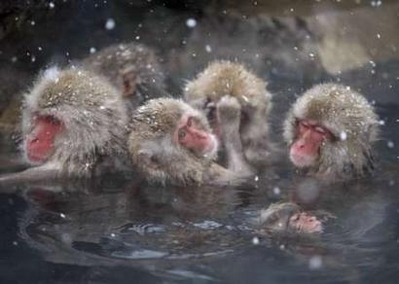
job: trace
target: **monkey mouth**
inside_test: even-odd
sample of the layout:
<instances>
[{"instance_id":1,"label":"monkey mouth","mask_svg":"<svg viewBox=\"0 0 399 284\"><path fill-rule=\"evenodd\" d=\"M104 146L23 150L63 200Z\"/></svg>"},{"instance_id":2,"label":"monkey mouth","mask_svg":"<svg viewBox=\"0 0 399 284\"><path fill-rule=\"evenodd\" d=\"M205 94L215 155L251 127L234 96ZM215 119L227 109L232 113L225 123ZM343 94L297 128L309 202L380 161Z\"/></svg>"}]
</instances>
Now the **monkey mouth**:
<instances>
[{"instance_id":1,"label":"monkey mouth","mask_svg":"<svg viewBox=\"0 0 399 284\"><path fill-rule=\"evenodd\" d=\"M314 164L315 160L313 157L311 157L304 155L299 155L295 153L292 153L292 150L290 153L290 159L293 164L298 167L303 168L310 167Z\"/></svg>"}]
</instances>

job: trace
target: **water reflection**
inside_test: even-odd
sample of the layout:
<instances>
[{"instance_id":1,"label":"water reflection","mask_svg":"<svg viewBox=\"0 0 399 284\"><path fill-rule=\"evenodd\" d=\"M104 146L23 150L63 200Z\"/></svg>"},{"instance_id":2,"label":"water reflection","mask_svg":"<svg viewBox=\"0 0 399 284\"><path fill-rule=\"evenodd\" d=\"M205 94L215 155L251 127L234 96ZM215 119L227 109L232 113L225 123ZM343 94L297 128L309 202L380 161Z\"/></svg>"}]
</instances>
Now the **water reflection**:
<instances>
[{"instance_id":1,"label":"water reflection","mask_svg":"<svg viewBox=\"0 0 399 284\"><path fill-rule=\"evenodd\" d=\"M91 266L106 265L133 266L164 278L173 279L201 279L205 281L231 280L233 284L250 270L254 281L280 279L305 281L309 276L323 282L340 281L361 282L368 273L374 273L383 267L388 269L395 264L388 264L387 260L392 251L397 249L397 194L384 179L352 184L323 185L318 198L304 205L310 208L324 209L337 217L325 223L325 230L320 236L276 235L262 232L255 221L261 208L267 207L274 200L269 197L271 185L260 185L256 188L162 188L138 182L127 181L117 188L103 187L99 184L81 186L78 191L59 191L59 184L26 188L24 196L28 206L18 223L21 237L32 248L39 251L47 262ZM297 190L310 184L308 179L296 180L295 186L281 187L283 199L292 200L298 196Z\"/></svg>"}]
</instances>

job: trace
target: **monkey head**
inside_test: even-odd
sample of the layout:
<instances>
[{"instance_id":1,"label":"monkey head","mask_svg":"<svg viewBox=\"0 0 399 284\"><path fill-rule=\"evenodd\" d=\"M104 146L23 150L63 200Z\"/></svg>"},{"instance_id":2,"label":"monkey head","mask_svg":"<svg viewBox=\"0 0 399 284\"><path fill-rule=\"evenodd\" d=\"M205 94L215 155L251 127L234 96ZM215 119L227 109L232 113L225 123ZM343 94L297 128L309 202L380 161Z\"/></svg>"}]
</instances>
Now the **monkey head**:
<instances>
[{"instance_id":1,"label":"monkey head","mask_svg":"<svg viewBox=\"0 0 399 284\"><path fill-rule=\"evenodd\" d=\"M324 176L332 176L344 178L362 175L372 169L373 163L371 144L378 138L378 120L373 108L362 95L344 86L330 83L317 85L309 90L294 103L285 121L284 128L284 137L290 148L290 159L297 168L309 169L313 174Z\"/></svg>"},{"instance_id":2,"label":"monkey head","mask_svg":"<svg viewBox=\"0 0 399 284\"><path fill-rule=\"evenodd\" d=\"M213 161L216 157L218 145L216 138L211 132L209 125L205 117L199 112L180 100L166 98L149 100L146 104L138 108L133 114L131 125L132 132L129 136L128 143L129 151L133 162L149 181L162 182L160 183L170 182L176 184L186 185L193 184L200 184L206 179L204 175Z\"/></svg>"},{"instance_id":3,"label":"monkey head","mask_svg":"<svg viewBox=\"0 0 399 284\"><path fill-rule=\"evenodd\" d=\"M224 96L228 95L237 99L241 106L243 120L248 116L248 112L260 107L264 108L266 115L271 107L271 94L266 91L266 82L259 78L248 70L243 64L227 61L212 61L205 70L198 74L194 80L188 82L185 87L184 96L185 100L191 105L198 109L202 109L206 113L207 117L211 124L212 128L217 130L216 112L215 111L216 105Z\"/></svg>"},{"instance_id":4,"label":"monkey head","mask_svg":"<svg viewBox=\"0 0 399 284\"><path fill-rule=\"evenodd\" d=\"M321 233L323 229L321 221L311 214L307 212L301 210L297 204L289 202L282 203L278 203L272 204L266 209L261 211L260 218L260 226L267 231L274 233L303 234Z\"/></svg>"},{"instance_id":5,"label":"monkey head","mask_svg":"<svg viewBox=\"0 0 399 284\"><path fill-rule=\"evenodd\" d=\"M34 165L57 164L66 174L81 175L87 175L100 156L107 155L113 155L123 151L125 144L126 127L128 119L126 110L117 91L100 77L82 70L71 68L63 70L54 67L47 70L39 78L30 91L25 96L22 114L22 124L23 140L22 149L28 162Z\"/></svg>"}]
</instances>

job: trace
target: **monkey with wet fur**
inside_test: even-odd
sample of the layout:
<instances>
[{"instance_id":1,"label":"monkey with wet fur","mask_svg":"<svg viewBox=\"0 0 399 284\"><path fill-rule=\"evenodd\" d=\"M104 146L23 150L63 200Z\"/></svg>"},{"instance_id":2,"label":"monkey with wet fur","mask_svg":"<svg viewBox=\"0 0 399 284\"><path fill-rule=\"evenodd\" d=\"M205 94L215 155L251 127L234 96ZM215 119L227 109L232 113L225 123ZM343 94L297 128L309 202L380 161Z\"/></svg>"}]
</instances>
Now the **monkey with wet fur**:
<instances>
[{"instance_id":1,"label":"monkey with wet fur","mask_svg":"<svg viewBox=\"0 0 399 284\"><path fill-rule=\"evenodd\" d=\"M244 171L252 171L256 168L262 168L270 162L271 145L269 135L268 118L271 106L271 95L266 89L266 82L256 76L248 70L242 64L226 61L214 61L193 80L187 83L184 94L185 100L192 106L205 112L214 132L221 141L224 149L232 155L227 155L227 163L229 168L233 168Z\"/></svg>"},{"instance_id":2,"label":"monkey with wet fur","mask_svg":"<svg viewBox=\"0 0 399 284\"><path fill-rule=\"evenodd\" d=\"M329 179L339 178L344 180L365 175L373 170L374 164L372 144L378 139L378 118L373 108L362 95L344 86L331 83L317 85L309 90L295 102L288 114L284 126L284 137L289 147L289 156L293 164L307 174Z\"/></svg>"},{"instance_id":3,"label":"monkey with wet fur","mask_svg":"<svg viewBox=\"0 0 399 284\"><path fill-rule=\"evenodd\" d=\"M333 216L328 214L323 214L322 218L319 218L311 212L303 211L298 204L290 202L285 202L281 203L275 203L270 205L267 209L261 210L259 219L257 220L261 230L270 233L296 235L317 234L323 232L323 221L325 221L327 217L331 218Z\"/></svg>"},{"instance_id":4,"label":"monkey with wet fur","mask_svg":"<svg viewBox=\"0 0 399 284\"><path fill-rule=\"evenodd\" d=\"M95 53L84 59L81 63L84 68L101 75L108 79L122 94L130 109L134 109L149 99L164 96L166 95L165 77L155 53L152 49L142 44L130 43L123 43L109 46Z\"/></svg>"},{"instance_id":5,"label":"monkey with wet fur","mask_svg":"<svg viewBox=\"0 0 399 284\"><path fill-rule=\"evenodd\" d=\"M168 183L185 186L218 183L231 183L240 178L241 173L235 173L218 165L214 161L217 155L218 141L211 131L205 116L199 111L180 100L168 98L162 98L149 101L134 112L131 121L131 132L128 139L128 148L133 163L138 169L149 181L163 184Z\"/></svg>"},{"instance_id":6,"label":"monkey with wet fur","mask_svg":"<svg viewBox=\"0 0 399 284\"><path fill-rule=\"evenodd\" d=\"M24 104L22 112L22 131L23 137L22 150L26 159L33 167L28 169L23 172L1 177L0 181L16 180L28 180L58 177L89 177L98 169L98 165L106 160L126 155L126 144L128 117L126 108L118 91L103 78L83 70L72 68L62 70L54 67L45 71L34 84L30 92L25 95Z\"/></svg>"}]
</instances>

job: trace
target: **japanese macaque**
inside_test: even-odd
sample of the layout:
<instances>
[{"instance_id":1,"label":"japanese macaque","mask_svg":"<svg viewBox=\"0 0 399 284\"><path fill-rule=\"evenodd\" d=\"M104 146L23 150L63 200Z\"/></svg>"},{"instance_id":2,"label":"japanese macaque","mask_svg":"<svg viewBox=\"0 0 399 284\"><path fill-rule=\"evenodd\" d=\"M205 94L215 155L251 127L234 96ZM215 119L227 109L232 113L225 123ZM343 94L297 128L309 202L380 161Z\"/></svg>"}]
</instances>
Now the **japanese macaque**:
<instances>
[{"instance_id":1,"label":"japanese macaque","mask_svg":"<svg viewBox=\"0 0 399 284\"><path fill-rule=\"evenodd\" d=\"M289 146L289 158L295 166L304 170L307 174L329 179L346 179L363 176L374 168L373 162L372 145L378 136L378 119L372 107L363 96L347 87L330 83L317 85L309 90L295 102L290 111L284 125L284 137Z\"/></svg>"},{"instance_id":2,"label":"japanese macaque","mask_svg":"<svg viewBox=\"0 0 399 284\"><path fill-rule=\"evenodd\" d=\"M102 78L89 72L74 68L62 70L54 67L45 71L36 82L30 92L25 95L24 106L22 112L22 131L23 137L22 150L27 161L34 167L13 175L18 178L27 180L62 176L71 177L87 177L93 174L99 164L103 164L126 153L126 143L128 120L126 108L118 91ZM14 178L12 176L2 176L0 181Z\"/></svg>"},{"instance_id":3,"label":"japanese macaque","mask_svg":"<svg viewBox=\"0 0 399 284\"><path fill-rule=\"evenodd\" d=\"M165 77L159 64L158 59L154 51L148 47L141 44L130 43L128 44L120 44L112 45L95 53L83 60L82 65L87 69L103 76L109 80L123 95L126 100L131 104L128 106L134 109L149 99L164 96L165 94Z\"/></svg>"},{"instance_id":4,"label":"japanese macaque","mask_svg":"<svg viewBox=\"0 0 399 284\"><path fill-rule=\"evenodd\" d=\"M266 209L261 211L259 220L259 224L262 230L272 233L295 234L308 234L321 233L323 230L323 226L322 221L315 216L309 212L303 211L301 209L297 204L290 202L286 202L284 203L278 203L272 204Z\"/></svg>"},{"instance_id":5,"label":"japanese macaque","mask_svg":"<svg viewBox=\"0 0 399 284\"><path fill-rule=\"evenodd\" d=\"M134 112L131 121L131 133L128 139L128 146L133 163L138 169L150 182L167 183L178 185L198 185L224 181L229 182L238 177L240 173L235 174L213 162L217 155L218 143L216 137L212 134L206 118L202 113L180 100L165 98L161 98L149 101Z\"/></svg>"},{"instance_id":6,"label":"japanese macaque","mask_svg":"<svg viewBox=\"0 0 399 284\"><path fill-rule=\"evenodd\" d=\"M239 167L245 167L244 171L266 166L270 161L270 143L269 134L268 117L271 106L271 95L266 89L266 82L256 76L245 68L242 64L225 61L216 61L211 64L193 80L186 85L185 90L184 97L189 104L198 109L203 110L206 114L214 133L217 135L226 151L235 155L231 156L227 155L227 163L229 168L234 168L240 171ZM234 148L240 151L232 151L228 148ZM239 161L237 166L235 161ZM243 163L244 160L247 164Z\"/></svg>"}]
</instances>

